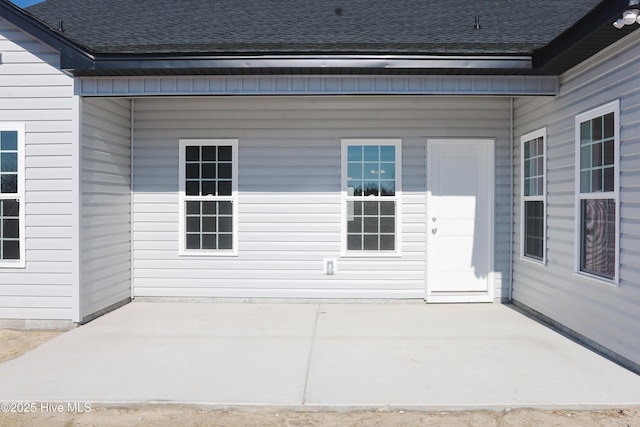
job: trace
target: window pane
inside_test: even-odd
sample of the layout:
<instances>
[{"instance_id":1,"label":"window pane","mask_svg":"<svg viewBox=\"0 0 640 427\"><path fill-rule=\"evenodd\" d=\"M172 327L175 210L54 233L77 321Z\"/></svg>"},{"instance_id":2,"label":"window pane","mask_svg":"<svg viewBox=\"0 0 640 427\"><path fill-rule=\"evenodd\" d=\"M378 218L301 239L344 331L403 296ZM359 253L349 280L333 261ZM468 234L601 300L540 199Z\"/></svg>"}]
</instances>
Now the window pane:
<instances>
[{"instance_id":1,"label":"window pane","mask_svg":"<svg viewBox=\"0 0 640 427\"><path fill-rule=\"evenodd\" d=\"M381 217L380 220L380 229L381 233L395 233L395 218L393 217Z\"/></svg>"},{"instance_id":2,"label":"window pane","mask_svg":"<svg viewBox=\"0 0 640 427\"><path fill-rule=\"evenodd\" d=\"M2 224L2 231L1 238L19 238L19 219L3 219Z\"/></svg>"},{"instance_id":3,"label":"window pane","mask_svg":"<svg viewBox=\"0 0 640 427\"><path fill-rule=\"evenodd\" d=\"M348 162L361 162L363 158L363 147L361 146L348 146L347 152Z\"/></svg>"},{"instance_id":4,"label":"window pane","mask_svg":"<svg viewBox=\"0 0 640 427\"><path fill-rule=\"evenodd\" d=\"M378 222L378 217L365 217L364 220L364 232L367 233L376 233L376 235L379 231Z\"/></svg>"},{"instance_id":5,"label":"window pane","mask_svg":"<svg viewBox=\"0 0 640 427\"><path fill-rule=\"evenodd\" d=\"M395 236L391 235L384 235L380 236L380 250L388 250L390 251L395 250Z\"/></svg>"},{"instance_id":6,"label":"window pane","mask_svg":"<svg viewBox=\"0 0 640 427\"><path fill-rule=\"evenodd\" d=\"M0 159L1 157L0 172L17 172L17 153L2 153Z\"/></svg>"},{"instance_id":7,"label":"window pane","mask_svg":"<svg viewBox=\"0 0 640 427\"><path fill-rule=\"evenodd\" d=\"M363 176L362 169L362 164L360 163L349 163L348 165L348 169L347 173L348 175L347 179L350 181L351 180L361 180Z\"/></svg>"},{"instance_id":8,"label":"window pane","mask_svg":"<svg viewBox=\"0 0 640 427\"><path fill-rule=\"evenodd\" d=\"M364 196L378 196L379 194L379 182L377 181L366 181L364 184Z\"/></svg>"},{"instance_id":9,"label":"window pane","mask_svg":"<svg viewBox=\"0 0 640 427\"><path fill-rule=\"evenodd\" d=\"M395 202L391 201L392 202L380 202L380 214L384 216L395 216Z\"/></svg>"},{"instance_id":10,"label":"window pane","mask_svg":"<svg viewBox=\"0 0 640 427\"><path fill-rule=\"evenodd\" d=\"M603 150L604 152L604 165L612 165L615 163L614 158L614 141L612 140L607 140L609 141L605 141Z\"/></svg>"},{"instance_id":11,"label":"window pane","mask_svg":"<svg viewBox=\"0 0 640 427\"><path fill-rule=\"evenodd\" d=\"M357 235L348 235L347 238L347 250L354 251L358 251L362 250L362 246L361 235L359 234Z\"/></svg>"},{"instance_id":12,"label":"window pane","mask_svg":"<svg viewBox=\"0 0 640 427\"><path fill-rule=\"evenodd\" d=\"M187 234L186 239L186 249L201 249L200 244L200 235L198 234Z\"/></svg>"},{"instance_id":13,"label":"window pane","mask_svg":"<svg viewBox=\"0 0 640 427\"><path fill-rule=\"evenodd\" d=\"M188 179L199 179L200 177L200 167L199 163L190 163L186 165L185 177Z\"/></svg>"},{"instance_id":14,"label":"window pane","mask_svg":"<svg viewBox=\"0 0 640 427\"><path fill-rule=\"evenodd\" d=\"M233 249L233 239L231 235L232 234L221 234L219 235L218 236L218 249Z\"/></svg>"},{"instance_id":15,"label":"window pane","mask_svg":"<svg viewBox=\"0 0 640 427\"><path fill-rule=\"evenodd\" d=\"M591 146L592 150L592 165L593 167L597 167L602 165L602 143L596 143Z\"/></svg>"},{"instance_id":16,"label":"window pane","mask_svg":"<svg viewBox=\"0 0 640 427\"><path fill-rule=\"evenodd\" d=\"M206 233L210 233L218 231L217 230L217 218L213 216L211 217L203 217L202 220L202 231Z\"/></svg>"},{"instance_id":17,"label":"window pane","mask_svg":"<svg viewBox=\"0 0 640 427\"><path fill-rule=\"evenodd\" d=\"M354 180L349 182L348 183L348 189L351 189L349 195L358 196L362 196L363 194L364 185L362 181L358 180Z\"/></svg>"},{"instance_id":18,"label":"window pane","mask_svg":"<svg viewBox=\"0 0 640 427\"><path fill-rule=\"evenodd\" d=\"M17 193L18 189L18 182L16 174L0 174L0 192L5 194L10 193Z\"/></svg>"},{"instance_id":19,"label":"window pane","mask_svg":"<svg viewBox=\"0 0 640 427\"><path fill-rule=\"evenodd\" d=\"M524 251L525 256L540 260L543 260L544 223L544 203L541 201L525 201L524 236L525 240Z\"/></svg>"},{"instance_id":20,"label":"window pane","mask_svg":"<svg viewBox=\"0 0 640 427\"><path fill-rule=\"evenodd\" d=\"M380 179L390 180L396 178L395 173L395 163L381 163L380 166Z\"/></svg>"},{"instance_id":21,"label":"window pane","mask_svg":"<svg viewBox=\"0 0 640 427\"><path fill-rule=\"evenodd\" d=\"M371 161L378 162L379 160L379 147L377 146L364 146L364 161Z\"/></svg>"},{"instance_id":22,"label":"window pane","mask_svg":"<svg viewBox=\"0 0 640 427\"><path fill-rule=\"evenodd\" d=\"M18 132L14 131L0 131L0 150L10 150L17 151Z\"/></svg>"},{"instance_id":23,"label":"window pane","mask_svg":"<svg viewBox=\"0 0 640 427\"><path fill-rule=\"evenodd\" d=\"M232 235L230 234L220 234L218 237L218 248L221 249L226 249L228 250L233 249L232 244Z\"/></svg>"},{"instance_id":24,"label":"window pane","mask_svg":"<svg viewBox=\"0 0 640 427\"><path fill-rule=\"evenodd\" d=\"M581 271L612 279L614 278L616 261L615 256L615 238L616 234L615 225L616 208L614 199L597 199L593 200L581 200Z\"/></svg>"},{"instance_id":25,"label":"window pane","mask_svg":"<svg viewBox=\"0 0 640 427\"><path fill-rule=\"evenodd\" d=\"M232 161L232 147L230 146L222 146L218 147L218 161Z\"/></svg>"},{"instance_id":26,"label":"window pane","mask_svg":"<svg viewBox=\"0 0 640 427\"><path fill-rule=\"evenodd\" d=\"M592 119L592 127L591 125L592 133L592 140L595 141L601 140L603 135L602 129L603 125L602 117L599 117Z\"/></svg>"},{"instance_id":27,"label":"window pane","mask_svg":"<svg viewBox=\"0 0 640 427\"><path fill-rule=\"evenodd\" d=\"M381 196L395 196L395 181L382 181L380 182L381 190Z\"/></svg>"},{"instance_id":28,"label":"window pane","mask_svg":"<svg viewBox=\"0 0 640 427\"><path fill-rule=\"evenodd\" d=\"M203 234L202 237L202 249L217 249L217 235L215 234Z\"/></svg>"},{"instance_id":29,"label":"window pane","mask_svg":"<svg viewBox=\"0 0 640 427\"><path fill-rule=\"evenodd\" d=\"M205 179L215 179L216 177L216 164L214 163L202 163L202 178Z\"/></svg>"},{"instance_id":30,"label":"window pane","mask_svg":"<svg viewBox=\"0 0 640 427\"><path fill-rule=\"evenodd\" d=\"M218 202L215 202L205 201L203 202L202 203L202 213L208 215L216 214L217 212L217 206Z\"/></svg>"},{"instance_id":31,"label":"window pane","mask_svg":"<svg viewBox=\"0 0 640 427\"><path fill-rule=\"evenodd\" d=\"M219 220L219 230L221 233L226 232L231 232L233 231L232 226L232 218L228 217L220 217Z\"/></svg>"},{"instance_id":32,"label":"window pane","mask_svg":"<svg viewBox=\"0 0 640 427\"><path fill-rule=\"evenodd\" d=\"M587 146L583 146L580 148L581 154L581 159L580 168L583 169L591 168L592 164L591 159L591 150L589 145L585 145Z\"/></svg>"},{"instance_id":33,"label":"window pane","mask_svg":"<svg viewBox=\"0 0 640 427\"><path fill-rule=\"evenodd\" d=\"M209 181L204 181L203 179L202 184L202 191L201 195L205 196L210 195L216 195L216 181L211 180Z\"/></svg>"},{"instance_id":34,"label":"window pane","mask_svg":"<svg viewBox=\"0 0 640 427\"><path fill-rule=\"evenodd\" d=\"M374 251L379 250L379 246L378 241L379 236L377 235L364 235L364 250L367 251Z\"/></svg>"},{"instance_id":35,"label":"window pane","mask_svg":"<svg viewBox=\"0 0 640 427\"><path fill-rule=\"evenodd\" d=\"M232 177L232 165L229 163L222 163L218 165L218 178L223 179L231 179Z\"/></svg>"},{"instance_id":36,"label":"window pane","mask_svg":"<svg viewBox=\"0 0 640 427\"><path fill-rule=\"evenodd\" d=\"M347 232L350 233L362 233L362 217L353 217L353 219L348 221L347 222Z\"/></svg>"},{"instance_id":37,"label":"window pane","mask_svg":"<svg viewBox=\"0 0 640 427\"><path fill-rule=\"evenodd\" d=\"M189 233L196 233L200 232L200 218L199 216L197 217L187 217L186 220L186 231Z\"/></svg>"},{"instance_id":38,"label":"window pane","mask_svg":"<svg viewBox=\"0 0 640 427\"><path fill-rule=\"evenodd\" d=\"M185 194L190 196L199 195L200 195L200 190L199 181L187 181L186 183Z\"/></svg>"},{"instance_id":39,"label":"window pane","mask_svg":"<svg viewBox=\"0 0 640 427\"><path fill-rule=\"evenodd\" d=\"M581 144L588 143L592 141L591 130L591 121L581 122L581 129L580 133L581 137Z\"/></svg>"},{"instance_id":40,"label":"window pane","mask_svg":"<svg viewBox=\"0 0 640 427\"><path fill-rule=\"evenodd\" d=\"M608 168L603 169L603 190L606 192L614 191L614 170L613 166Z\"/></svg>"},{"instance_id":41,"label":"window pane","mask_svg":"<svg viewBox=\"0 0 640 427\"><path fill-rule=\"evenodd\" d=\"M186 149L186 161L199 161L200 159L200 147L198 146L187 146Z\"/></svg>"},{"instance_id":42,"label":"window pane","mask_svg":"<svg viewBox=\"0 0 640 427\"><path fill-rule=\"evenodd\" d=\"M364 179L371 180L379 179L380 175L379 170L379 164L377 163L365 163L364 166Z\"/></svg>"},{"instance_id":43,"label":"window pane","mask_svg":"<svg viewBox=\"0 0 640 427\"><path fill-rule=\"evenodd\" d=\"M219 181L218 184L218 195L221 196L231 196L232 194L232 188L231 181Z\"/></svg>"},{"instance_id":44,"label":"window pane","mask_svg":"<svg viewBox=\"0 0 640 427\"><path fill-rule=\"evenodd\" d=\"M373 215L378 215L379 207L379 203L381 202L365 202L363 203L364 211L364 215L370 216Z\"/></svg>"},{"instance_id":45,"label":"window pane","mask_svg":"<svg viewBox=\"0 0 640 427\"><path fill-rule=\"evenodd\" d=\"M19 241L2 241L2 259L9 260L16 260L20 259L20 252Z\"/></svg>"},{"instance_id":46,"label":"window pane","mask_svg":"<svg viewBox=\"0 0 640 427\"><path fill-rule=\"evenodd\" d=\"M216 155L217 147L215 146L203 146L202 149L202 161L216 161Z\"/></svg>"},{"instance_id":47,"label":"window pane","mask_svg":"<svg viewBox=\"0 0 640 427\"><path fill-rule=\"evenodd\" d=\"M613 138L614 136L614 113L610 113L604 116L604 138Z\"/></svg>"},{"instance_id":48,"label":"window pane","mask_svg":"<svg viewBox=\"0 0 640 427\"><path fill-rule=\"evenodd\" d=\"M590 171L582 171L580 175L580 192L583 193L587 193L591 192L591 175Z\"/></svg>"},{"instance_id":49,"label":"window pane","mask_svg":"<svg viewBox=\"0 0 640 427\"><path fill-rule=\"evenodd\" d=\"M395 146L381 146L380 149L380 161L385 162L391 162L395 163Z\"/></svg>"},{"instance_id":50,"label":"window pane","mask_svg":"<svg viewBox=\"0 0 640 427\"><path fill-rule=\"evenodd\" d=\"M219 202L219 213L222 215L232 215L233 210L232 203L233 202L229 202L225 201L226 202Z\"/></svg>"},{"instance_id":51,"label":"window pane","mask_svg":"<svg viewBox=\"0 0 640 427\"><path fill-rule=\"evenodd\" d=\"M603 190L602 183L603 178L602 177L602 169L596 169L591 171L592 183L591 192L600 192Z\"/></svg>"},{"instance_id":52,"label":"window pane","mask_svg":"<svg viewBox=\"0 0 640 427\"><path fill-rule=\"evenodd\" d=\"M0 204L2 205L2 215L5 217L17 217L19 214L19 205L18 201L9 199L0 200Z\"/></svg>"}]
</instances>

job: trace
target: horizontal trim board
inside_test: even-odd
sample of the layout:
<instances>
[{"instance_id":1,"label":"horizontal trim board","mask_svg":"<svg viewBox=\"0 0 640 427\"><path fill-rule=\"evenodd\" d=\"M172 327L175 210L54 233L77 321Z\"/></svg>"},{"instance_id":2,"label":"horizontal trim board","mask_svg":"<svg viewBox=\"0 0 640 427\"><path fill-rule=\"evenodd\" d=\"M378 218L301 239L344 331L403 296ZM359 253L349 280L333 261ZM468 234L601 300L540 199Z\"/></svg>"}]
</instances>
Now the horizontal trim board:
<instances>
[{"instance_id":1,"label":"horizontal trim board","mask_svg":"<svg viewBox=\"0 0 640 427\"><path fill-rule=\"evenodd\" d=\"M502 55L486 56L407 55L403 56L381 55L340 55L320 54L311 56L297 55L282 55L210 56L185 54L172 56L132 55L121 56L104 54L95 56L91 69L87 68L84 61L77 63L71 58L63 57L63 68L77 74L89 72L100 74L114 71L123 72L130 70L155 72L159 70L174 69L188 70L193 69L204 69L209 70L224 69L244 71L254 69L281 69L336 68L349 70L356 69L436 69L472 70L477 69L526 70L531 69L533 60L530 56L508 56Z\"/></svg>"},{"instance_id":2,"label":"horizontal trim board","mask_svg":"<svg viewBox=\"0 0 640 427\"><path fill-rule=\"evenodd\" d=\"M555 76L387 76L383 77L334 75L330 76L193 76L171 77L113 77L81 78L79 87L80 95L87 96L137 96L160 95L265 95L380 94L499 95L557 95L559 88L559 79Z\"/></svg>"}]
</instances>

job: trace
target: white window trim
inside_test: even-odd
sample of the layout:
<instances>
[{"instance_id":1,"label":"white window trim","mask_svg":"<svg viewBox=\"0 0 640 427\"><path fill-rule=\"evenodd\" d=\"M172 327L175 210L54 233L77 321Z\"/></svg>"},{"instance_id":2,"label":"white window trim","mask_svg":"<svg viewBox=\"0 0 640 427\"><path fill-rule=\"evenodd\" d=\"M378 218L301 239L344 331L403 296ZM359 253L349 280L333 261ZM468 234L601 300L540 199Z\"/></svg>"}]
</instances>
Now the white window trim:
<instances>
[{"instance_id":1,"label":"white window trim","mask_svg":"<svg viewBox=\"0 0 640 427\"><path fill-rule=\"evenodd\" d=\"M616 100L582 113L575 117L575 139L574 143L575 155L575 240L574 267L574 273L580 276L590 280L615 286L619 286L620 250L620 199L619 195L620 177L620 101ZM614 199L616 207L615 225L616 229L615 242L615 269L614 278L610 279L582 271L580 267L581 247L581 199L600 199L608 198ZM614 191L608 192L588 193L581 196L580 189L580 123L614 112L614 165L615 169L614 180Z\"/></svg>"},{"instance_id":2,"label":"white window trim","mask_svg":"<svg viewBox=\"0 0 640 427\"><path fill-rule=\"evenodd\" d=\"M238 256L238 139L179 139L179 185L178 189L179 209L179 255L187 257L213 257ZM191 198L185 195L185 176L186 172L185 153L185 147L189 145L197 145L201 146L206 145L224 145L232 147L232 196L210 196L211 200L222 201L231 201L233 209L232 213L233 217L232 222L233 229L232 240L232 250L226 250L215 249L207 250L186 250L185 211L185 202ZM202 196L198 196L196 200L202 200Z\"/></svg>"},{"instance_id":3,"label":"white window trim","mask_svg":"<svg viewBox=\"0 0 640 427\"><path fill-rule=\"evenodd\" d=\"M402 256L401 247L402 201L402 139L376 139L372 138L360 139L342 139L341 142L341 250L341 257L356 258L383 258L398 257ZM375 197L370 200L387 200L396 202L395 233L394 251L347 251L347 200L354 200L347 193L347 173L348 158L347 151L349 145L392 145L395 147L396 165L396 187L395 196Z\"/></svg>"},{"instance_id":4,"label":"white window trim","mask_svg":"<svg viewBox=\"0 0 640 427\"><path fill-rule=\"evenodd\" d=\"M25 173L25 139L26 127L24 123L12 123L6 122L0 124L0 131L16 131L18 134L18 143L17 147L18 155L18 192L15 194L0 194L0 198L5 199L18 199L20 207L19 210L19 234L20 256L20 260L0 260L0 268L24 268L26 265L26 215L25 188L26 184Z\"/></svg>"},{"instance_id":5,"label":"white window trim","mask_svg":"<svg viewBox=\"0 0 640 427\"><path fill-rule=\"evenodd\" d=\"M521 161L520 160L521 168L520 186L521 198L521 222L520 233L521 237L520 252L520 259L537 264L546 265L547 259L547 151L548 147L547 138L547 127L528 133L522 136L520 141ZM525 142L533 140L538 138L543 138L543 186L542 195L538 196L524 196L524 165L525 157L524 146ZM525 201L543 201L543 215L544 219L543 230L543 254L542 261L525 255L526 240L525 229Z\"/></svg>"}]
</instances>

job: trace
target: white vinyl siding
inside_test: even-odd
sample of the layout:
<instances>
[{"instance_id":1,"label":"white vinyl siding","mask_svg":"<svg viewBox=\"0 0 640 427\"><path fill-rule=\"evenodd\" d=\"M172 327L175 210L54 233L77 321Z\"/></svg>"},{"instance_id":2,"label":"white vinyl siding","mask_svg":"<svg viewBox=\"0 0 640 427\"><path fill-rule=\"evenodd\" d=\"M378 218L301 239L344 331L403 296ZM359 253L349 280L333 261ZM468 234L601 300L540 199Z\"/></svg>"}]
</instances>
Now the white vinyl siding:
<instances>
[{"instance_id":1,"label":"white vinyl siding","mask_svg":"<svg viewBox=\"0 0 640 427\"><path fill-rule=\"evenodd\" d=\"M521 136L521 163L522 167L521 180L521 210L522 214L521 233L521 257L545 263L546 221L546 128Z\"/></svg>"},{"instance_id":2,"label":"white vinyl siding","mask_svg":"<svg viewBox=\"0 0 640 427\"><path fill-rule=\"evenodd\" d=\"M552 98L522 98L515 101L515 135L519 136L542 127L547 126L547 261L545 269L515 257L514 268L513 298L539 312L636 363L640 363L640 341L637 336L640 329L640 267L640 228L636 225L640 211L640 120L640 32L631 35L561 76L561 94ZM576 235L576 116L591 109L608 104L616 99L620 100L619 127L620 150L619 171L619 287L611 286L601 279L594 279L583 274L574 274L576 266L575 255L578 249ZM521 174L520 155L514 157L517 177ZM520 228L520 204L516 203L515 217ZM513 247L520 248L519 232ZM516 185L516 200L520 199L520 188ZM515 154L520 152L520 147L516 146Z\"/></svg>"},{"instance_id":3,"label":"white vinyl siding","mask_svg":"<svg viewBox=\"0 0 640 427\"><path fill-rule=\"evenodd\" d=\"M74 79L58 70L60 54L0 18L0 51L2 55L0 66L0 123L24 123L24 201L21 206L24 217L24 268L0 268L0 319L34 319L73 320L77 312L77 278L75 270L76 254L74 237L77 206L74 201L77 172L75 165L77 161L77 100L74 96Z\"/></svg>"},{"instance_id":4,"label":"white vinyl siding","mask_svg":"<svg viewBox=\"0 0 640 427\"><path fill-rule=\"evenodd\" d=\"M425 259L426 137L445 137L476 138L480 135L496 139L496 297L507 297L502 282L506 282L509 269L509 100L494 98L421 97L364 97L250 97L146 98L136 99L135 125L133 242L134 248L134 291L136 296L296 297L363 298L423 298L425 286ZM341 175L341 140L364 139L402 139L402 221L399 227L401 256L381 259L341 257L342 232ZM180 139L228 139L238 139L238 257L185 257L179 255L179 171L178 148ZM335 275L324 275L324 258L337 259Z\"/></svg>"},{"instance_id":5,"label":"white vinyl siding","mask_svg":"<svg viewBox=\"0 0 640 427\"><path fill-rule=\"evenodd\" d=\"M130 100L103 100L99 102L92 99L85 99L83 103L81 187L80 270L81 285L80 296L81 319L131 297L131 235L130 130L131 116Z\"/></svg>"}]
</instances>

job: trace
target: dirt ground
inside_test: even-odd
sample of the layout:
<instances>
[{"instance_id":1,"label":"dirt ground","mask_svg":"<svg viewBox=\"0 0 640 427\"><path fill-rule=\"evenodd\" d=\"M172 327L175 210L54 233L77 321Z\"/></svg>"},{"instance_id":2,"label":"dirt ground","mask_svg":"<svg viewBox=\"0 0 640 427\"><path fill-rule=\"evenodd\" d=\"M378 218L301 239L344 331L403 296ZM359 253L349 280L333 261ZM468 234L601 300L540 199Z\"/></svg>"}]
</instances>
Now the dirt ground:
<instances>
[{"instance_id":1,"label":"dirt ground","mask_svg":"<svg viewBox=\"0 0 640 427\"><path fill-rule=\"evenodd\" d=\"M0 426L50 427L93 426L105 427L126 426L156 426L160 427L187 426L197 427L206 426L232 427L245 426L301 427L306 426L440 426L455 427L470 426L475 427L542 426L565 427L640 427L640 408L634 408L581 411L518 409L497 412L482 411L432 412L379 410L374 411L330 412L280 411L272 408L256 411L234 410L210 410L172 405L139 406L122 408L101 406L90 402L80 411L75 411L63 404L61 412L44 411L36 404L29 408L7 405L12 402L1 402ZM13 359L62 333L49 331L22 331L0 330L0 363ZM24 413L29 409L35 409L34 413Z\"/></svg>"}]
</instances>

